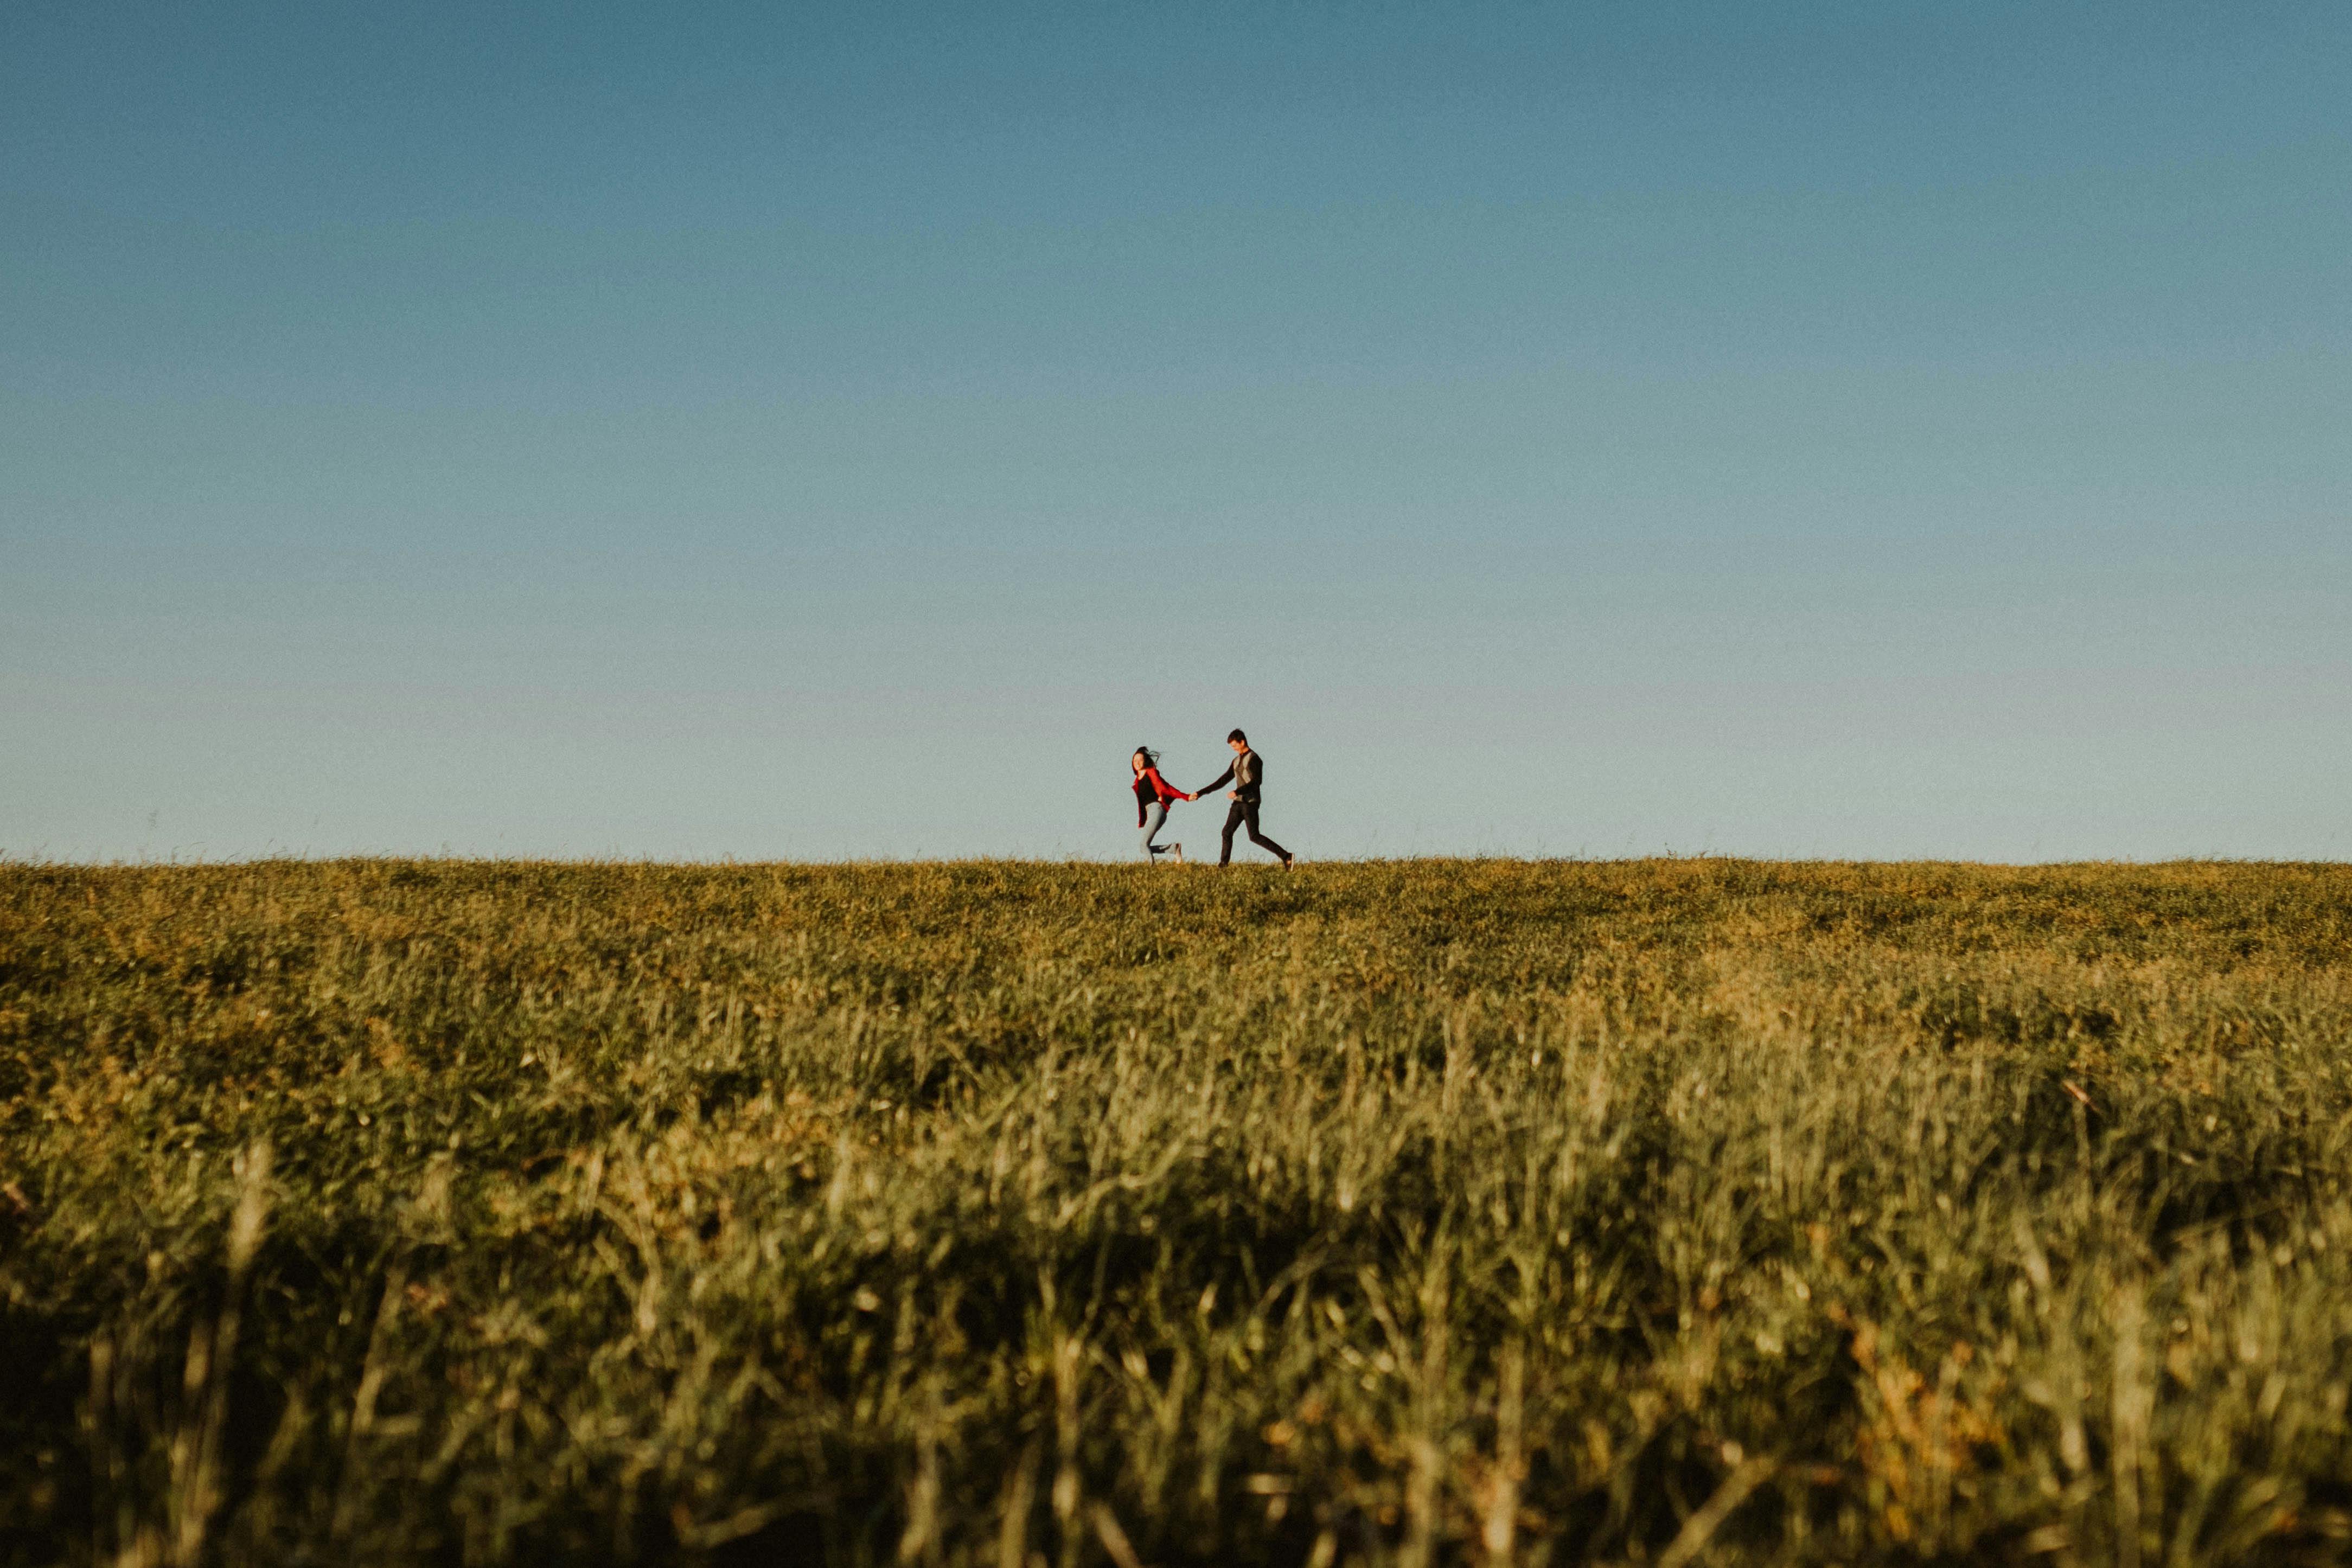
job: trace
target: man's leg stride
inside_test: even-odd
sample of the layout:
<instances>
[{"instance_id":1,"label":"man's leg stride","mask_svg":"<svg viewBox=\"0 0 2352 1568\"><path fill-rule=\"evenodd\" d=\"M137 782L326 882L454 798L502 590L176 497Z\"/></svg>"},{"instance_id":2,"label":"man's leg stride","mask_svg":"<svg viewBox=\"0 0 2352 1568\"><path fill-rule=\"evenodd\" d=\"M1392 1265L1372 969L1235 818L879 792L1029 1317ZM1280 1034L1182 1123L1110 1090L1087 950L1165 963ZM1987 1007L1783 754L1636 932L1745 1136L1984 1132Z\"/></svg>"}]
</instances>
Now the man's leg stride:
<instances>
[{"instance_id":1,"label":"man's leg stride","mask_svg":"<svg viewBox=\"0 0 2352 1568\"><path fill-rule=\"evenodd\" d=\"M1231 806L1223 830L1221 853L1218 864L1222 867L1229 864L1235 831L1244 823L1246 808L1238 800ZM1255 812L1249 812L1250 816L1254 818Z\"/></svg>"},{"instance_id":2,"label":"man's leg stride","mask_svg":"<svg viewBox=\"0 0 2352 1568\"><path fill-rule=\"evenodd\" d=\"M1237 809L1243 812L1250 841L1272 853L1287 865L1293 858L1285 848L1261 833L1258 822L1258 810L1255 804L1237 804ZM1227 836L1230 841L1230 826Z\"/></svg>"}]
</instances>

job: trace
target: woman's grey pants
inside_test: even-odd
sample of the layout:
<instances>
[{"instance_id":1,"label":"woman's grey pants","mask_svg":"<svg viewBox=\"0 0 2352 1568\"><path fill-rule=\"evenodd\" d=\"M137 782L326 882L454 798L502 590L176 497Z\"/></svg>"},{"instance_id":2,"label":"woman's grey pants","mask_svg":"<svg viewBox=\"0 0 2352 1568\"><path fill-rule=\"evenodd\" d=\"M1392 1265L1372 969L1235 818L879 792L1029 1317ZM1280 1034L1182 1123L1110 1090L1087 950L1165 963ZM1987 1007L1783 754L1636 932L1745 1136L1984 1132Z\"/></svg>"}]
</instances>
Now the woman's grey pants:
<instances>
[{"instance_id":1,"label":"woman's grey pants","mask_svg":"<svg viewBox=\"0 0 2352 1568\"><path fill-rule=\"evenodd\" d=\"M1157 845L1153 841L1165 825L1168 816L1168 810L1165 802L1154 802L1146 809L1141 838L1142 846L1149 856L1155 857L1167 852L1170 846Z\"/></svg>"}]
</instances>

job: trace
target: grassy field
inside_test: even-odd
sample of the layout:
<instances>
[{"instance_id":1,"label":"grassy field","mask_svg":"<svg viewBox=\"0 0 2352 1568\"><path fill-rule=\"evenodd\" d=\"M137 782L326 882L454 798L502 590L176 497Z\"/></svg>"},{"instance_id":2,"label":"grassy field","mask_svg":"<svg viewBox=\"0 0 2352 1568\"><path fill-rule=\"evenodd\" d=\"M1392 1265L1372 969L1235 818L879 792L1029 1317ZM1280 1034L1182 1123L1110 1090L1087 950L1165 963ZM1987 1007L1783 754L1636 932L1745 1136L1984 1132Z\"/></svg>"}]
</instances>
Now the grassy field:
<instances>
[{"instance_id":1,"label":"grassy field","mask_svg":"<svg viewBox=\"0 0 2352 1568\"><path fill-rule=\"evenodd\" d=\"M0 1557L8 1563L805 1563L1122 1568L1184 1563L2321 1563L2352 1556L2352 867L2207 865L2014 868L1675 862L1414 862L1224 872L1025 864L703 868L386 862L0 871Z\"/></svg>"}]
</instances>

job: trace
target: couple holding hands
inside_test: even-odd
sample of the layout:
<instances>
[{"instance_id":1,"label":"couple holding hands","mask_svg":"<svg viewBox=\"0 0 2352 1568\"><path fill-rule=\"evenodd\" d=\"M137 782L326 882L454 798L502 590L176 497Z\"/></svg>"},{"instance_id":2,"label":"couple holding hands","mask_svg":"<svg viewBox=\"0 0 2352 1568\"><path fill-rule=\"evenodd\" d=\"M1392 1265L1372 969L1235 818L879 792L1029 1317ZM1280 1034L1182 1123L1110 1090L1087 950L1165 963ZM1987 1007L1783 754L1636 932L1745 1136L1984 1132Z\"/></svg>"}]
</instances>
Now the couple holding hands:
<instances>
[{"instance_id":1,"label":"couple holding hands","mask_svg":"<svg viewBox=\"0 0 2352 1568\"><path fill-rule=\"evenodd\" d=\"M1258 819L1264 768L1262 758L1250 747L1244 733L1236 727L1226 740L1235 758L1223 775L1198 791L1185 792L1168 784L1157 769L1160 753L1147 747L1138 747L1130 758L1143 848L1155 863L1165 853L1176 863L1183 863L1181 842L1162 845L1154 841L1166 823L1170 803L1192 800L1230 782L1229 800L1233 801L1223 831L1219 866L1229 863L1236 828L1246 826L1249 840L1279 858L1286 869L1295 865L1295 856L1260 831Z\"/></svg>"}]
</instances>

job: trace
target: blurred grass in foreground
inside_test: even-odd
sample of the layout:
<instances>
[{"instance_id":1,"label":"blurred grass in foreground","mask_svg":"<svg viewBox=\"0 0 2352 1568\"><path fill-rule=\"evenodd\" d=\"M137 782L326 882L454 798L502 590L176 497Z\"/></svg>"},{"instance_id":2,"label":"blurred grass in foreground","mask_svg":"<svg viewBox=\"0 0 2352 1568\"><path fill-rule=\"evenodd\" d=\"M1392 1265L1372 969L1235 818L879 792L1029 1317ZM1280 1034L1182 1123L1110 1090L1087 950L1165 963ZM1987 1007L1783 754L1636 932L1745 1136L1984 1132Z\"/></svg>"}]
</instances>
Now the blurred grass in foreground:
<instances>
[{"instance_id":1,"label":"blurred grass in foreground","mask_svg":"<svg viewBox=\"0 0 2352 1568\"><path fill-rule=\"evenodd\" d=\"M9 1563L289 1563L628 1562L1077 1564L2025 1561L2160 1564L2342 1561L2352 1549L2352 868L2210 864L2019 868L1678 862L1404 862L1222 873L1018 863L728 868L392 862L0 871L0 1558Z\"/></svg>"}]
</instances>

